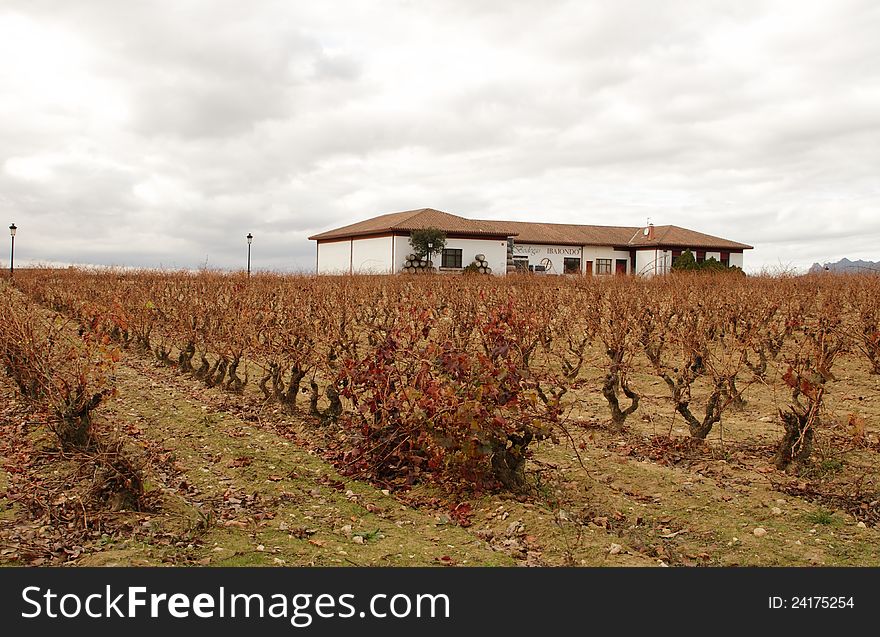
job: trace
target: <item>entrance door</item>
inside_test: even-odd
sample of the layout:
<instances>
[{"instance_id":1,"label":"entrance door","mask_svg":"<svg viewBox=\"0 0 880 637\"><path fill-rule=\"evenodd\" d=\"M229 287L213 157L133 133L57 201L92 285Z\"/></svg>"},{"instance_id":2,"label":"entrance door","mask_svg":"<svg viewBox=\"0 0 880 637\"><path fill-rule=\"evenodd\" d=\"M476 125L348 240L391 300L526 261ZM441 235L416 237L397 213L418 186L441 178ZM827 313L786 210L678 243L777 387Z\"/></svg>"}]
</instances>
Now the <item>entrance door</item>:
<instances>
[{"instance_id":1,"label":"entrance door","mask_svg":"<svg viewBox=\"0 0 880 637\"><path fill-rule=\"evenodd\" d=\"M588 276L592 276L593 272L593 261L589 260L585 262L585 274Z\"/></svg>"},{"instance_id":2,"label":"entrance door","mask_svg":"<svg viewBox=\"0 0 880 637\"><path fill-rule=\"evenodd\" d=\"M617 259L616 262L615 274L621 275L622 274L626 275L627 267L627 259Z\"/></svg>"}]
</instances>

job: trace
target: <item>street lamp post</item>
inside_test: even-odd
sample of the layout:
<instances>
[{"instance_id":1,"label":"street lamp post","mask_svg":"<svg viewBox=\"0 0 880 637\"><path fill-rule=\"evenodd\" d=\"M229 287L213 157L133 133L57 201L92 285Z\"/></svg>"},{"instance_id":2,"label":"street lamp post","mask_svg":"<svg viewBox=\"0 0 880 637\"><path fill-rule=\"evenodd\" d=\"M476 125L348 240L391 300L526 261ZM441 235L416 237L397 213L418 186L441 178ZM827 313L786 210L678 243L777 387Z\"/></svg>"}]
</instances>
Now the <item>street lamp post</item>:
<instances>
[{"instance_id":1,"label":"street lamp post","mask_svg":"<svg viewBox=\"0 0 880 637\"><path fill-rule=\"evenodd\" d=\"M253 239L253 235L249 232L246 237L248 245L247 268L247 274L250 278L251 266L251 244Z\"/></svg>"},{"instance_id":2,"label":"street lamp post","mask_svg":"<svg viewBox=\"0 0 880 637\"><path fill-rule=\"evenodd\" d=\"M432 265L432 258L434 243L429 241L427 244L428 250L428 259L429 265L433 266Z\"/></svg>"},{"instance_id":3,"label":"street lamp post","mask_svg":"<svg viewBox=\"0 0 880 637\"><path fill-rule=\"evenodd\" d=\"M17 228L13 222L9 227L11 239L11 245L10 268L10 278L13 278L14 274L14 241Z\"/></svg>"}]
</instances>

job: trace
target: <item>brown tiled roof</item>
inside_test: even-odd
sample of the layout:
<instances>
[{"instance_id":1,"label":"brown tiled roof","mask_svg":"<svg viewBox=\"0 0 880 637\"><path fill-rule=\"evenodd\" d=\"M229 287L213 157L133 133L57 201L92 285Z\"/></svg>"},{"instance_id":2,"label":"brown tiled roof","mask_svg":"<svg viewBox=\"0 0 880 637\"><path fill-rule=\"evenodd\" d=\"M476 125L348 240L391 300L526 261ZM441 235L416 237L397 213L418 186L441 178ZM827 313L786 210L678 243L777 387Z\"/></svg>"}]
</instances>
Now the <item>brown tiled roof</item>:
<instances>
[{"instance_id":1,"label":"brown tiled roof","mask_svg":"<svg viewBox=\"0 0 880 637\"><path fill-rule=\"evenodd\" d=\"M644 235L642 227L631 227L548 223L513 221L494 222L500 227L517 230L516 243L525 243L559 245L582 245L648 247L683 247L704 249L732 250L751 249L752 246L672 225L654 227L654 239L649 241Z\"/></svg>"},{"instance_id":2,"label":"brown tiled roof","mask_svg":"<svg viewBox=\"0 0 880 637\"><path fill-rule=\"evenodd\" d=\"M335 239L398 231L404 232L431 227L436 227L448 233L475 235L516 237L517 243L644 247L676 247L700 249L733 250L751 249L752 246L672 225L654 226L654 238L650 241L643 233L644 228L627 226L609 226L512 221L472 220L430 208L414 210L383 215L309 237L313 240Z\"/></svg>"},{"instance_id":3,"label":"brown tiled roof","mask_svg":"<svg viewBox=\"0 0 880 637\"><path fill-rule=\"evenodd\" d=\"M513 228L518 232L516 243L531 243L557 245L626 245L637 229L632 227L603 226L571 224L562 224L514 221L497 222L500 227Z\"/></svg>"},{"instance_id":4,"label":"brown tiled roof","mask_svg":"<svg viewBox=\"0 0 880 637\"><path fill-rule=\"evenodd\" d=\"M419 209L382 215L309 237L310 240L323 240L366 235L397 231L406 232L434 227L449 233L492 236L514 236L518 233L507 224L491 221L472 220L430 208Z\"/></svg>"},{"instance_id":5,"label":"brown tiled roof","mask_svg":"<svg viewBox=\"0 0 880 637\"><path fill-rule=\"evenodd\" d=\"M659 246L716 249L732 249L737 250L754 248L753 246L725 239L688 229L672 225L654 226L654 240L649 240L643 233L643 228L636 228L636 232L628 244L632 246L646 246L650 247Z\"/></svg>"}]
</instances>

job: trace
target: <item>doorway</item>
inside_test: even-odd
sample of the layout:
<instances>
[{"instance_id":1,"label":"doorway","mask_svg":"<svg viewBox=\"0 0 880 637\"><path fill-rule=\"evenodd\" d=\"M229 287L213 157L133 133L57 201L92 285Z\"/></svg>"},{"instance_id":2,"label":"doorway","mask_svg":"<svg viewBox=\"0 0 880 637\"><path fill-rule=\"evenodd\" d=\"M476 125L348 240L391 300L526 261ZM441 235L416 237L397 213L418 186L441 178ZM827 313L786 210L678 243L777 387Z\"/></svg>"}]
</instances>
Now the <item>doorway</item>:
<instances>
[{"instance_id":1,"label":"doorway","mask_svg":"<svg viewBox=\"0 0 880 637\"><path fill-rule=\"evenodd\" d=\"M627 271L627 259L616 259L615 274L620 275L625 275Z\"/></svg>"}]
</instances>

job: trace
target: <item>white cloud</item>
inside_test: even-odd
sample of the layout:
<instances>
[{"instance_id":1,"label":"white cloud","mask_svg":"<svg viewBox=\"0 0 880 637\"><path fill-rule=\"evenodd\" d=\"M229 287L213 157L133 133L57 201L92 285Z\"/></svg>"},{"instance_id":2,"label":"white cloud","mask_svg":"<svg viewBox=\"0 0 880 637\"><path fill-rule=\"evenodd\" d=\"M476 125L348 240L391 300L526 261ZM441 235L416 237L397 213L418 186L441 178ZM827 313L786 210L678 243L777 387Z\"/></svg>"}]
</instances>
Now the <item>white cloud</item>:
<instances>
[{"instance_id":1,"label":"white cloud","mask_svg":"<svg viewBox=\"0 0 880 637\"><path fill-rule=\"evenodd\" d=\"M311 268L315 258L308 234L384 212L428 205L471 216L608 224L674 223L756 245L745 261L755 269L784 263L802 267L843 256L880 259L880 66L880 13L869 0L707 2L467 0L292 3L281 0L188 0L161 2L7 0L0 9L0 213L21 227L17 249L25 259L124 264L241 267L245 233L254 232L254 264L279 269Z\"/></svg>"}]
</instances>

